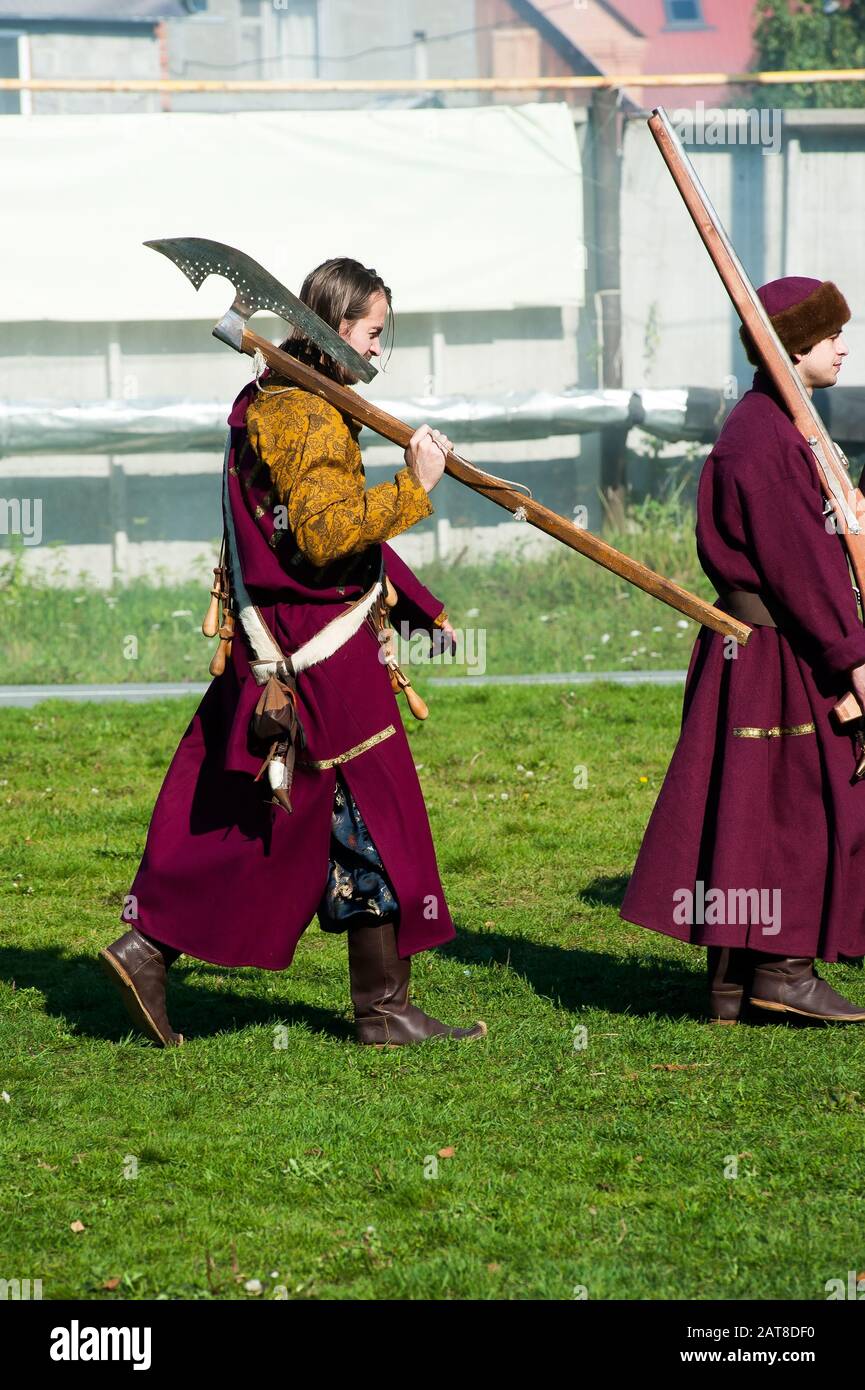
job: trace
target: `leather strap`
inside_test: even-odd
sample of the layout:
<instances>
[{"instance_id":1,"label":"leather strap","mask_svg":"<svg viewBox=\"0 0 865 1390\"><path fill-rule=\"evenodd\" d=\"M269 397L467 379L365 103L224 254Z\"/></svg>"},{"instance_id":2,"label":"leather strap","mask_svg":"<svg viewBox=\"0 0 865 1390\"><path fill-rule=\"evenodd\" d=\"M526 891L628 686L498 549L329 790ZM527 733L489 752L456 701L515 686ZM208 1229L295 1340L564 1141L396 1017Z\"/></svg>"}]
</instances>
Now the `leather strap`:
<instances>
[{"instance_id":1,"label":"leather strap","mask_svg":"<svg viewBox=\"0 0 865 1390\"><path fill-rule=\"evenodd\" d=\"M752 626L777 628L777 624L759 595L749 591L735 590L720 595L715 604L730 615Z\"/></svg>"}]
</instances>

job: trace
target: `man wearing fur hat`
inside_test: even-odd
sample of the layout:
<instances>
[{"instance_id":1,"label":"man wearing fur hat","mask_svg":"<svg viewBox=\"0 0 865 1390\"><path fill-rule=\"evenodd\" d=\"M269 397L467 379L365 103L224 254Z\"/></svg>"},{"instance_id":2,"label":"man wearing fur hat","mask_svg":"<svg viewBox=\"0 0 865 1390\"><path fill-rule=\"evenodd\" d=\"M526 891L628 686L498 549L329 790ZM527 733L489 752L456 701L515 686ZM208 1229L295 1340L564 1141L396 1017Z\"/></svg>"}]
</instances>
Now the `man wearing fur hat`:
<instances>
[{"instance_id":1,"label":"man wearing fur hat","mask_svg":"<svg viewBox=\"0 0 865 1390\"><path fill-rule=\"evenodd\" d=\"M703 627L691 658L679 741L646 832L621 912L625 919L708 949L709 1018L729 1024L747 1017L865 1022L865 1009L842 997L814 971L815 957L832 963L865 954L865 782L854 779L857 758L852 739L829 718L839 696L851 688L865 708L865 637L841 539L826 518L814 455L790 419L768 376L758 368L751 388L731 412L703 469L698 492L696 537L701 565L719 591L718 605L754 628L746 648ZM757 292L808 393L835 385L848 350L841 331L851 311L833 282L790 276L765 285ZM743 329L743 341L752 363L759 360Z\"/></svg>"}]
</instances>

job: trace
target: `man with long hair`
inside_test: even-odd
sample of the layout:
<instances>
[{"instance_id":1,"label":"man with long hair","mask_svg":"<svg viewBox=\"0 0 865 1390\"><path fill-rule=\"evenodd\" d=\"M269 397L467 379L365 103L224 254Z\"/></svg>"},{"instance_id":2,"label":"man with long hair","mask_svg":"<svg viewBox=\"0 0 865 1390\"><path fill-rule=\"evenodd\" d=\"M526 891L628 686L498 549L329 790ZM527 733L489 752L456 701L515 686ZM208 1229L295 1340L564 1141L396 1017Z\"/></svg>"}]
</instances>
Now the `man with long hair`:
<instances>
[{"instance_id":1,"label":"man with long hair","mask_svg":"<svg viewBox=\"0 0 865 1390\"><path fill-rule=\"evenodd\" d=\"M254 675L255 653L238 627L226 672L214 679L176 751L154 810L143 857L123 913L131 928L101 952L102 963L140 1030L162 1046L184 1041L168 1022L166 972L182 952L216 964L285 969L314 915L326 931L347 932L350 985L357 1037L364 1045L405 1045L433 1037L478 1038L487 1027L449 1028L408 1001L410 957L456 935L440 882L423 796L372 618L384 586L397 598L393 618L433 633L451 630L442 606L386 543L433 511L428 496L442 476L449 439L426 424L414 433L394 480L366 489L356 424L332 405L270 372L243 388L229 417L226 524L235 538L239 576L255 614L295 671L295 768L289 799L269 801L260 747L249 733L260 691ZM345 257L322 264L305 279L300 298L367 360L378 355L391 312L391 292L375 271ZM295 332L283 348L345 385L354 378Z\"/></svg>"}]
</instances>

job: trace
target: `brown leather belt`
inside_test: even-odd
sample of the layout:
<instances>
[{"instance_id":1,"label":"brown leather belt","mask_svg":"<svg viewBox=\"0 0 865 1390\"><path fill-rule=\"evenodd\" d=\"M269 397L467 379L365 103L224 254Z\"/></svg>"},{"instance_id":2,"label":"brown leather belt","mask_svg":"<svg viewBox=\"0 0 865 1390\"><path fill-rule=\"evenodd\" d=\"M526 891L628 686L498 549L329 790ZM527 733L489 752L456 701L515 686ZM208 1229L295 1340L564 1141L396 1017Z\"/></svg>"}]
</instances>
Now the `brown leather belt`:
<instances>
[{"instance_id":1,"label":"brown leather belt","mask_svg":"<svg viewBox=\"0 0 865 1390\"><path fill-rule=\"evenodd\" d=\"M732 616L751 626L761 626L777 628L777 624L759 595L749 591L735 590L719 596L715 604Z\"/></svg>"}]
</instances>

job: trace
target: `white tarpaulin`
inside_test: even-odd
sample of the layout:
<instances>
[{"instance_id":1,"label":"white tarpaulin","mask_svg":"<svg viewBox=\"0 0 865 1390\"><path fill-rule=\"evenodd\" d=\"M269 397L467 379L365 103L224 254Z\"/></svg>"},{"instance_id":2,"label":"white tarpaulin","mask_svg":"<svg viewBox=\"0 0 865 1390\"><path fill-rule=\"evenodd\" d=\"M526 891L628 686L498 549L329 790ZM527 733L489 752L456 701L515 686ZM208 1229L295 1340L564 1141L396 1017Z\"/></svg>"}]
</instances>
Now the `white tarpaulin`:
<instances>
[{"instance_id":1,"label":"white tarpaulin","mask_svg":"<svg viewBox=\"0 0 865 1390\"><path fill-rule=\"evenodd\" d=\"M218 319L232 298L224 281L210 278L197 293L174 265L141 244L146 240L186 235L220 240L247 252L296 293L307 270L332 255L350 255L377 269L392 288L398 312L511 309L523 306L574 306L584 302L580 159L572 117L566 105L545 104L430 110L3 117L0 121L0 252L4 268L0 321L94 321Z\"/></svg>"}]
</instances>

